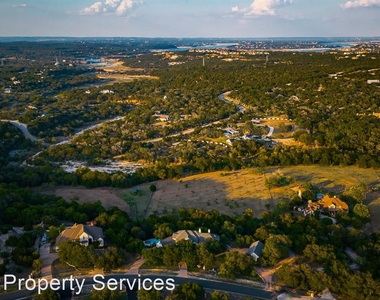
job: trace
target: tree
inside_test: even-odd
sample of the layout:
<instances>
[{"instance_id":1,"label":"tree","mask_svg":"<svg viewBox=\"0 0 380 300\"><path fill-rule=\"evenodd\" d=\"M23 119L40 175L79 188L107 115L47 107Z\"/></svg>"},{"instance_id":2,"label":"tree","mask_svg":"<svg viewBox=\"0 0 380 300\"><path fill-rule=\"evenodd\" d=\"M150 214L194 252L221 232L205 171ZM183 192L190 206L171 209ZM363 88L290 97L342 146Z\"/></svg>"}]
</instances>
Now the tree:
<instances>
[{"instance_id":1,"label":"tree","mask_svg":"<svg viewBox=\"0 0 380 300\"><path fill-rule=\"evenodd\" d=\"M202 286L197 283L189 282L186 283L178 286L173 292L174 296L178 299L183 300L197 300L204 299L205 293L205 292Z\"/></svg>"},{"instance_id":2,"label":"tree","mask_svg":"<svg viewBox=\"0 0 380 300\"><path fill-rule=\"evenodd\" d=\"M149 290L143 290L145 289L138 290L137 295L139 300L161 300L162 298L161 293L157 290L153 288Z\"/></svg>"},{"instance_id":3,"label":"tree","mask_svg":"<svg viewBox=\"0 0 380 300\"><path fill-rule=\"evenodd\" d=\"M182 257L180 249L175 245L168 245L164 247L164 251L162 259L164 264L167 266L178 266L178 263L181 261Z\"/></svg>"},{"instance_id":4,"label":"tree","mask_svg":"<svg viewBox=\"0 0 380 300\"><path fill-rule=\"evenodd\" d=\"M37 259L33 261L32 267L34 271L39 272L41 269L43 265L43 261L41 259Z\"/></svg>"},{"instance_id":5,"label":"tree","mask_svg":"<svg viewBox=\"0 0 380 300\"><path fill-rule=\"evenodd\" d=\"M361 203L359 203L355 205L353 210L354 214L358 217L364 222L368 222L370 219L370 212L367 206Z\"/></svg>"},{"instance_id":6,"label":"tree","mask_svg":"<svg viewBox=\"0 0 380 300\"><path fill-rule=\"evenodd\" d=\"M344 192L344 196L348 197L354 200L354 202L358 203L362 203L365 200L366 196L365 192L366 190L366 185L363 183L359 184L359 185L352 187Z\"/></svg>"},{"instance_id":7,"label":"tree","mask_svg":"<svg viewBox=\"0 0 380 300\"><path fill-rule=\"evenodd\" d=\"M163 223L156 226L155 225L156 229L153 234L156 238L161 239L162 239L169 236L173 234L173 231L169 223Z\"/></svg>"},{"instance_id":8,"label":"tree","mask_svg":"<svg viewBox=\"0 0 380 300\"><path fill-rule=\"evenodd\" d=\"M245 254L240 253L236 251L226 252L225 260L220 266L219 276L230 278L234 278L238 275L247 275L247 276L251 275L255 265L253 259L249 256Z\"/></svg>"},{"instance_id":9,"label":"tree","mask_svg":"<svg viewBox=\"0 0 380 300\"><path fill-rule=\"evenodd\" d=\"M286 257L288 253L288 249L291 245L291 241L289 237L285 235L270 235L268 239L266 240L265 245L263 249L262 256L266 259L267 259L269 264L272 265L276 264L279 260Z\"/></svg>"},{"instance_id":10,"label":"tree","mask_svg":"<svg viewBox=\"0 0 380 300\"><path fill-rule=\"evenodd\" d=\"M151 192L155 192L157 189L156 185L152 184L150 186L150 190Z\"/></svg>"},{"instance_id":11,"label":"tree","mask_svg":"<svg viewBox=\"0 0 380 300\"><path fill-rule=\"evenodd\" d=\"M206 245L202 243L197 245L196 246L196 251L199 261L200 264L207 270L211 269L214 266L215 262L215 255L208 250Z\"/></svg>"},{"instance_id":12,"label":"tree","mask_svg":"<svg viewBox=\"0 0 380 300\"><path fill-rule=\"evenodd\" d=\"M64 241L59 244L58 256L61 262L65 262L72 266L76 268L90 268L94 266L95 258L95 254L93 248L90 246L83 246L76 242L68 241Z\"/></svg>"},{"instance_id":13,"label":"tree","mask_svg":"<svg viewBox=\"0 0 380 300\"><path fill-rule=\"evenodd\" d=\"M59 233L58 229L54 226L50 226L49 229L49 233L48 231L47 235L50 241L56 241L54 240L58 237Z\"/></svg>"},{"instance_id":14,"label":"tree","mask_svg":"<svg viewBox=\"0 0 380 300\"><path fill-rule=\"evenodd\" d=\"M116 290L110 290L107 288L103 288L105 289L97 290L92 290L90 295L90 299L93 300L127 300L128 298L126 294L122 294L120 291Z\"/></svg>"},{"instance_id":15,"label":"tree","mask_svg":"<svg viewBox=\"0 0 380 300\"><path fill-rule=\"evenodd\" d=\"M219 291L214 291L211 295L210 300L228 300L228 295L225 293L223 293Z\"/></svg>"},{"instance_id":16,"label":"tree","mask_svg":"<svg viewBox=\"0 0 380 300\"><path fill-rule=\"evenodd\" d=\"M60 298L59 294L55 291L54 291L49 288L43 291L34 298L37 300L59 300Z\"/></svg>"},{"instance_id":17,"label":"tree","mask_svg":"<svg viewBox=\"0 0 380 300\"><path fill-rule=\"evenodd\" d=\"M102 268L106 271L111 271L109 270L115 269L121 266L124 262L124 255L123 251L115 247L110 247L105 251L104 251L103 255L100 256L96 262L97 267Z\"/></svg>"}]
</instances>

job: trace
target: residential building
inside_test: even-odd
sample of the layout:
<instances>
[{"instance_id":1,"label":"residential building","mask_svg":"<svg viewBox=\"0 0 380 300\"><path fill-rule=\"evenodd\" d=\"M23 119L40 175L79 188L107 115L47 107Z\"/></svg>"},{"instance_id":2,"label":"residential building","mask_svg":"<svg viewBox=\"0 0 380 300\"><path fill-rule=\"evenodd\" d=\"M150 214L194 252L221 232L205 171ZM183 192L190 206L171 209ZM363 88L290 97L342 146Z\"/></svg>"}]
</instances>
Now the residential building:
<instances>
[{"instance_id":1,"label":"residential building","mask_svg":"<svg viewBox=\"0 0 380 300\"><path fill-rule=\"evenodd\" d=\"M211 233L209 229L207 233L206 232L202 232L200 228L198 231L194 230L180 230L172 234L172 236L166 238L160 241L156 244L157 247L161 247L168 244L173 244L178 242L182 240L191 240L193 244L204 243L208 239L215 239L219 241L220 240L220 236L216 234Z\"/></svg>"},{"instance_id":2,"label":"residential building","mask_svg":"<svg viewBox=\"0 0 380 300\"><path fill-rule=\"evenodd\" d=\"M330 195L325 195L322 199L318 201L319 206L320 204L320 209L328 213L332 216L335 216L336 212L339 211L343 211L347 212L349 211L349 207L346 203L335 196L333 197L328 196Z\"/></svg>"},{"instance_id":3,"label":"residential building","mask_svg":"<svg viewBox=\"0 0 380 300\"><path fill-rule=\"evenodd\" d=\"M248 254L256 261L260 258L262 251L264 247L264 245L261 241L257 241L253 243L252 243L248 249L247 254Z\"/></svg>"},{"instance_id":4,"label":"residential building","mask_svg":"<svg viewBox=\"0 0 380 300\"><path fill-rule=\"evenodd\" d=\"M104 236L102 228L94 226L88 225L79 224L75 224L70 228L68 228L62 231L56 239L56 250L58 250L59 244L63 241L79 241L83 245L87 246L91 244L96 241L99 242L99 246L102 247L104 246Z\"/></svg>"}]
</instances>

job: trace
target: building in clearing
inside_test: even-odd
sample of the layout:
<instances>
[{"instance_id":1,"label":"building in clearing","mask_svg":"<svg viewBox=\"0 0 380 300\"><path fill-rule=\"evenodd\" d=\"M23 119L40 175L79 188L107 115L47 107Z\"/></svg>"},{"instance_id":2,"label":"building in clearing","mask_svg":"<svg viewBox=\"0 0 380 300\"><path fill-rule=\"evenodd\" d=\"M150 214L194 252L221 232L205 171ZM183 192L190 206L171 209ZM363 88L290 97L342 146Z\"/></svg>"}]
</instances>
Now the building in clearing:
<instances>
[{"instance_id":1,"label":"building in clearing","mask_svg":"<svg viewBox=\"0 0 380 300\"><path fill-rule=\"evenodd\" d=\"M349 207L346 203L335 196L333 197L327 196L329 195L325 195L322 199L318 201L319 206L320 204L320 209L328 213L332 216L335 216L336 212L339 211L343 211L347 212L349 211Z\"/></svg>"},{"instance_id":2,"label":"building in clearing","mask_svg":"<svg viewBox=\"0 0 380 300\"><path fill-rule=\"evenodd\" d=\"M253 243L252 243L249 248L247 252L247 254L248 254L256 261L260 258L262 251L264 247L264 245L261 241L257 241Z\"/></svg>"},{"instance_id":3,"label":"building in clearing","mask_svg":"<svg viewBox=\"0 0 380 300\"><path fill-rule=\"evenodd\" d=\"M169 237L162 240L157 243L156 247L161 247L167 244L173 244L178 242L182 240L191 240L193 244L204 243L208 239L215 239L219 241L220 240L220 236L216 234L211 233L209 229L207 233L206 232L202 232L200 228L198 231L194 230L180 230L174 233Z\"/></svg>"},{"instance_id":4,"label":"building in clearing","mask_svg":"<svg viewBox=\"0 0 380 300\"><path fill-rule=\"evenodd\" d=\"M104 236L102 228L94 226L88 225L79 224L75 224L70 228L68 228L62 231L56 239L56 250L58 250L59 244L64 241L79 241L82 245L86 246L90 245L94 242L99 242L99 247L104 247Z\"/></svg>"}]
</instances>

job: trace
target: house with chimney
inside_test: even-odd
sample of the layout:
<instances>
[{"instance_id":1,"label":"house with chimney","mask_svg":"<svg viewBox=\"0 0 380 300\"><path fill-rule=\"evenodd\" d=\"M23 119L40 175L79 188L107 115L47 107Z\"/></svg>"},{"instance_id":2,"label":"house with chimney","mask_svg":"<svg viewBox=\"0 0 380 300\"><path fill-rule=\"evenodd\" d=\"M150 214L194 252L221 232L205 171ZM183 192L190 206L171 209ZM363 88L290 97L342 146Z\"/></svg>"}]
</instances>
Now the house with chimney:
<instances>
[{"instance_id":1,"label":"house with chimney","mask_svg":"<svg viewBox=\"0 0 380 300\"><path fill-rule=\"evenodd\" d=\"M318 200L318 204L323 212L327 213L331 216L335 216L336 212L339 211L343 211L348 212L349 208L347 204L343 201L335 196L333 197L328 196L330 195L324 195L322 199Z\"/></svg>"}]
</instances>

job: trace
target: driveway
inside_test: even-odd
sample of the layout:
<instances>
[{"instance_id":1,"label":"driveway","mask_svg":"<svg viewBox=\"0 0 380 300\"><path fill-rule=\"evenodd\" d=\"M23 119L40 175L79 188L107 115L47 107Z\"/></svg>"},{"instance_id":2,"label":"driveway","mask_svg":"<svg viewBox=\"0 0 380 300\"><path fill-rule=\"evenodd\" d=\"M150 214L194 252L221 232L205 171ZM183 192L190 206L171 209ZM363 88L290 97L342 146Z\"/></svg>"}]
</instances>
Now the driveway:
<instances>
[{"instance_id":1,"label":"driveway","mask_svg":"<svg viewBox=\"0 0 380 300\"><path fill-rule=\"evenodd\" d=\"M41 245L39 252L40 254L40 259L42 260L43 264L41 271L41 277L45 278L48 280L52 279L52 270L51 266L54 260L58 259L58 255L54 252L50 252L50 243L46 243L48 244Z\"/></svg>"},{"instance_id":2,"label":"driveway","mask_svg":"<svg viewBox=\"0 0 380 300\"><path fill-rule=\"evenodd\" d=\"M140 260L136 261L126 273L127 274L134 275L138 275L139 273L139 268L145 263L146 259L138 259Z\"/></svg>"}]
</instances>

